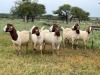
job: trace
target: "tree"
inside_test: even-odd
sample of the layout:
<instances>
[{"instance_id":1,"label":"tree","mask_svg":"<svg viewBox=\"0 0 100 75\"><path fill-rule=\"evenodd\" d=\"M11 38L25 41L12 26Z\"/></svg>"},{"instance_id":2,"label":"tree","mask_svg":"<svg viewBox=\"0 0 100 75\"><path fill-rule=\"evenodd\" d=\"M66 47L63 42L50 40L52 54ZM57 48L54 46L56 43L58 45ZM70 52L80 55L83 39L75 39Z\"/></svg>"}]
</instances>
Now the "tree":
<instances>
[{"instance_id":1,"label":"tree","mask_svg":"<svg viewBox=\"0 0 100 75\"><path fill-rule=\"evenodd\" d=\"M89 12L87 12L82 9L78 7L72 7L68 4L65 4L61 6L58 8L59 9L53 12L54 14L58 14L59 18L61 18L63 21L66 20L67 25L69 21L71 21L72 18L78 18L79 22L81 21L79 20L89 20L89 16L88 18L89 14Z\"/></svg>"},{"instance_id":2,"label":"tree","mask_svg":"<svg viewBox=\"0 0 100 75\"><path fill-rule=\"evenodd\" d=\"M59 9L53 12L54 14L58 14L59 18L61 18L63 21L66 20L67 25L69 21L70 12L71 6L69 4L65 4L61 6L58 8Z\"/></svg>"},{"instance_id":3,"label":"tree","mask_svg":"<svg viewBox=\"0 0 100 75\"><path fill-rule=\"evenodd\" d=\"M89 13L78 7L72 7L71 9L71 13L73 16L74 17L78 18L79 22L81 21L79 20L88 20L89 18L88 19Z\"/></svg>"},{"instance_id":4,"label":"tree","mask_svg":"<svg viewBox=\"0 0 100 75\"><path fill-rule=\"evenodd\" d=\"M11 8L11 12L13 15L17 15L21 17L22 19L23 17L23 20L28 22L28 21L30 17L33 23L35 18L35 17L40 16L45 13L45 6L44 5L33 2L30 2L30 0L22 0L24 1L19 1L15 3L16 5L16 6Z\"/></svg>"}]
</instances>

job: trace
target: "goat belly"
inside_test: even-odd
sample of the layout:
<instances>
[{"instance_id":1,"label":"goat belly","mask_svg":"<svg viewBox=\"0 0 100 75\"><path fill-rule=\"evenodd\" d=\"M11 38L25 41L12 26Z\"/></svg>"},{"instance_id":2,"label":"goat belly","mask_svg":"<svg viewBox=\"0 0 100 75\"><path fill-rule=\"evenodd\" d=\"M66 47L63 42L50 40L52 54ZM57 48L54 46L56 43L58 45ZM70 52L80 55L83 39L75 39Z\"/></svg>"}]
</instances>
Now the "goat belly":
<instances>
[{"instance_id":1,"label":"goat belly","mask_svg":"<svg viewBox=\"0 0 100 75\"><path fill-rule=\"evenodd\" d=\"M12 43L17 46L17 45L21 45L21 42L17 40L17 41L12 40Z\"/></svg>"},{"instance_id":2,"label":"goat belly","mask_svg":"<svg viewBox=\"0 0 100 75\"><path fill-rule=\"evenodd\" d=\"M84 39L84 40L89 38L89 36L87 32L85 31L80 31L79 39L82 40L80 39Z\"/></svg>"},{"instance_id":3,"label":"goat belly","mask_svg":"<svg viewBox=\"0 0 100 75\"><path fill-rule=\"evenodd\" d=\"M44 35L44 41L47 43L51 43L55 40L52 39L54 39L54 35L51 34L53 33L48 33Z\"/></svg>"},{"instance_id":4,"label":"goat belly","mask_svg":"<svg viewBox=\"0 0 100 75\"><path fill-rule=\"evenodd\" d=\"M54 36L50 36L50 38L47 34L44 39L45 42L48 43L57 43L57 44L61 42L62 38L60 37Z\"/></svg>"},{"instance_id":5,"label":"goat belly","mask_svg":"<svg viewBox=\"0 0 100 75\"><path fill-rule=\"evenodd\" d=\"M22 43L24 44L25 43L29 41L29 31L25 31L21 32L20 38Z\"/></svg>"}]
</instances>

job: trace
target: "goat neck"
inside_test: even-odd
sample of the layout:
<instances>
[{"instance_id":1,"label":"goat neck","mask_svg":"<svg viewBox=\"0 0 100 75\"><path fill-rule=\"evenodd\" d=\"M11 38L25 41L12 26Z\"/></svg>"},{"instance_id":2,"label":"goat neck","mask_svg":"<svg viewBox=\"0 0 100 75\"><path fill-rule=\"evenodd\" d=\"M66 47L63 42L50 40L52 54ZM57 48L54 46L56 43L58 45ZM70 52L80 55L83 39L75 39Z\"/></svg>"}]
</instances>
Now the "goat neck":
<instances>
[{"instance_id":1,"label":"goat neck","mask_svg":"<svg viewBox=\"0 0 100 75\"><path fill-rule=\"evenodd\" d=\"M18 35L15 28L13 27L12 31L10 31L10 34L13 40L16 41L18 37Z\"/></svg>"},{"instance_id":2,"label":"goat neck","mask_svg":"<svg viewBox=\"0 0 100 75\"><path fill-rule=\"evenodd\" d=\"M60 31L58 27L55 31L55 36L59 36L58 37L60 36Z\"/></svg>"},{"instance_id":3,"label":"goat neck","mask_svg":"<svg viewBox=\"0 0 100 75\"><path fill-rule=\"evenodd\" d=\"M80 31L78 30L75 31L77 32L75 33L80 34Z\"/></svg>"}]
</instances>

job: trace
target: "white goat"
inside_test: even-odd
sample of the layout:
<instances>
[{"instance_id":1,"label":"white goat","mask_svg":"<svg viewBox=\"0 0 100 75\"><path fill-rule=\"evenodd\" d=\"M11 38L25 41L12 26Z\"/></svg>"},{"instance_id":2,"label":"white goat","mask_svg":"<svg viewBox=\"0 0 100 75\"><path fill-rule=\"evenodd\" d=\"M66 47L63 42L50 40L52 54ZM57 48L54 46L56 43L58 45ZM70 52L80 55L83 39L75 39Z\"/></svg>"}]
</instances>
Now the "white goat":
<instances>
[{"instance_id":1,"label":"white goat","mask_svg":"<svg viewBox=\"0 0 100 75\"><path fill-rule=\"evenodd\" d=\"M73 48L74 40L75 40L79 38L79 32L80 34L79 29L79 24L76 23L73 27L73 29L69 28L63 29L63 37L64 47L65 45L66 39L67 41L71 40L72 42L72 50ZM78 40L77 43L78 45Z\"/></svg>"},{"instance_id":2,"label":"white goat","mask_svg":"<svg viewBox=\"0 0 100 75\"><path fill-rule=\"evenodd\" d=\"M83 40L85 49L86 49L86 42L89 38L89 35L92 30L92 27L90 26L85 30L87 31L84 31L80 30L79 39L79 40Z\"/></svg>"},{"instance_id":3,"label":"white goat","mask_svg":"<svg viewBox=\"0 0 100 75\"><path fill-rule=\"evenodd\" d=\"M42 56L43 43L43 35L41 31L40 31L38 27L34 26L33 26L31 30L30 29L31 35L32 40L33 52L35 48L36 50L36 46L37 44L40 45L41 54Z\"/></svg>"},{"instance_id":4,"label":"white goat","mask_svg":"<svg viewBox=\"0 0 100 75\"><path fill-rule=\"evenodd\" d=\"M28 48L29 36L29 31L23 30L25 31L18 32L20 31L16 31L16 30L13 26L12 24L7 24L4 28L3 30L6 32L10 32L10 34L12 38L12 42L15 47L17 54L18 56L20 52L21 54L21 47L24 45L26 45L26 50Z\"/></svg>"},{"instance_id":5,"label":"white goat","mask_svg":"<svg viewBox=\"0 0 100 75\"><path fill-rule=\"evenodd\" d=\"M54 53L53 49L54 50L55 49L59 50L60 45L61 41L62 41L62 37L61 37L59 28L56 28L55 32L48 32L47 30L43 31L44 37L43 35L44 39L44 44L48 43L51 44L52 44L52 49L53 55ZM57 52L59 55L59 51Z\"/></svg>"}]
</instances>

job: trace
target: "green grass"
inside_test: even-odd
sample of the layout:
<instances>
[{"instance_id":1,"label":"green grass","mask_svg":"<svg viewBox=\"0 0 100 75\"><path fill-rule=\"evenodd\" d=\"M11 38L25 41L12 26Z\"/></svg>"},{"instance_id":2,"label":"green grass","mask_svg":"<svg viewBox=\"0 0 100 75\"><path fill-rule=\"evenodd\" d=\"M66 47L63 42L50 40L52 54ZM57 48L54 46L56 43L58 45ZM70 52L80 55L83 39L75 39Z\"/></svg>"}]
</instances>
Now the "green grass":
<instances>
[{"instance_id":1,"label":"green grass","mask_svg":"<svg viewBox=\"0 0 100 75\"><path fill-rule=\"evenodd\" d=\"M32 22L26 23L22 22L22 20L16 20L4 19L0 19L0 75L100 75L100 40L100 32L94 31L93 36L94 34L94 39L92 39L92 34L90 34L90 38L87 43L87 50L84 50L83 42L80 42L79 46L79 50L75 49L76 50L71 50L71 45L67 45L67 47L63 49L63 47L60 48L60 54L58 57L55 53L55 55L52 55L52 52L49 44L48 46L47 44L45 52L44 50L43 52L44 54L45 55L41 56L38 46L36 51L33 55L32 51L31 41L30 39L29 48L26 52L25 47L22 48L22 54L19 56L17 56L12 44L10 35L7 33L3 32L3 27L8 23L13 23L16 28L16 29L20 31L26 29L26 30L30 30L30 28L34 25L41 27L43 26L43 23L53 23L53 21L51 21L49 22L44 20L40 21L35 21L33 24ZM83 21L80 25L81 29L84 30L85 30L87 26L89 26L88 22L84 22L87 24L82 24L84 23ZM94 48L92 51L91 46L91 41L94 40ZM59 21L59 24L62 26L66 27L66 23L63 23ZM68 27L73 27L71 26L75 23L73 22L72 21ZM46 28L49 28L49 26L46 26Z\"/></svg>"}]
</instances>

